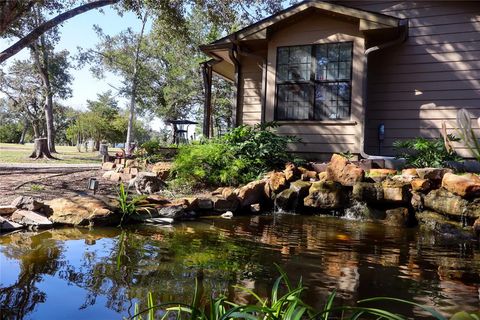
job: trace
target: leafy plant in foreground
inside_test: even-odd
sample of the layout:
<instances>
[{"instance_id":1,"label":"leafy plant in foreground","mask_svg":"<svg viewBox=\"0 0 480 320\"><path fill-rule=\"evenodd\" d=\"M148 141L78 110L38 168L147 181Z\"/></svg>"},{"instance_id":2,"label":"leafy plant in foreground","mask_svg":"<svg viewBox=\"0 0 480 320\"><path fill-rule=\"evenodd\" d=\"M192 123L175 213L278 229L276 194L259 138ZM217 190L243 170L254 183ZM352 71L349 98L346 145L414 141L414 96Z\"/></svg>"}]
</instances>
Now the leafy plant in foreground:
<instances>
[{"instance_id":1,"label":"leafy plant in foreground","mask_svg":"<svg viewBox=\"0 0 480 320\"><path fill-rule=\"evenodd\" d=\"M446 161L460 161L462 158L456 154L454 150L449 151L445 146L444 140L440 138L430 139L419 137L418 138L405 140L395 141L393 145L395 150L399 153L399 157L405 158L407 166L418 168L425 167L434 167L436 168L443 167ZM459 139L452 135L448 135L448 139L451 141L459 141Z\"/></svg>"},{"instance_id":2,"label":"leafy plant in foreground","mask_svg":"<svg viewBox=\"0 0 480 320\"><path fill-rule=\"evenodd\" d=\"M432 308L400 299L384 297L379 297L361 300L356 306L333 306L336 295L335 291L329 295L322 310L317 310L302 301L301 295L306 289L300 280L297 285L293 286L284 271L279 268L280 275L274 283L269 298L262 298L251 290L243 287L236 287L251 295L256 300L256 304L241 305L228 301L226 297L222 296L216 298L212 297L207 305L200 305L200 296L197 286L191 304L177 303L163 303L155 306L150 292L148 296L146 309L139 311L138 303L135 307L135 315L129 319L138 320L143 320L142 314L148 314L147 320L154 320L157 312L162 315L160 319L220 320L235 319L262 320L289 320L312 319L324 320L335 319L348 319L352 320L365 319L373 319L405 320L409 318L383 309L363 306L368 303L388 301L413 306L421 309L431 315L433 319L442 320L448 319ZM480 320L480 313L459 312L452 316L450 320Z\"/></svg>"}]
</instances>

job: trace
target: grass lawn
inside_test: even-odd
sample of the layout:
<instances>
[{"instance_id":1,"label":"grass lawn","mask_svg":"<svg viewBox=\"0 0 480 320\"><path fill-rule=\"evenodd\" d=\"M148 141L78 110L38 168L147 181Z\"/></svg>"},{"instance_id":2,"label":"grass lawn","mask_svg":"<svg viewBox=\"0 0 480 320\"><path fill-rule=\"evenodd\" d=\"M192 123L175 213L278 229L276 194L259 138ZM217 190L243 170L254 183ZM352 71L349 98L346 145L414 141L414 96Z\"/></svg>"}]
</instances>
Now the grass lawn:
<instances>
[{"instance_id":1,"label":"grass lawn","mask_svg":"<svg viewBox=\"0 0 480 320\"><path fill-rule=\"evenodd\" d=\"M56 146L58 154L53 155L61 160L55 160L37 159L39 160L30 159L29 156L33 150L33 143L21 145L19 144L14 144L0 143L0 163L58 163L73 164L96 163L101 163L102 157L96 152L79 152L75 146ZM115 149L109 149L109 153L112 154L120 149L113 148Z\"/></svg>"}]
</instances>

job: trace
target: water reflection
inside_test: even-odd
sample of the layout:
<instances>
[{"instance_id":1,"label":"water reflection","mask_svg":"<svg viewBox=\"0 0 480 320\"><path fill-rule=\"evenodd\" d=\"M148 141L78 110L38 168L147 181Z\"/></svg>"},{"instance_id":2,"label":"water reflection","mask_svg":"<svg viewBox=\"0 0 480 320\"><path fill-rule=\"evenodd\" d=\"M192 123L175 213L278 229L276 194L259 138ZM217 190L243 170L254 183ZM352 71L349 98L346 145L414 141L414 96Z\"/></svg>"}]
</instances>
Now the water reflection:
<instances>
[{"instance_id":1,"label":"water reflection","mask_svg":"<svg viewBox=\"0 0 480 320\"><path fill-rule=\"evenodd\" d=\"M329 292L337 288L339 295L338 303L351 304L360 299L373 296L392 296L434 306L446 314L460 309L473 310L479 309L480 268L479 249L470 245L437 239L432 235L363 222L345 221L322 217L285 216L246 217L229 220L216 219L183 224L169 229L154 227L134 227L125 231L123 235L119 229L62 229L33 233L18 233L0 237L0 301L2 316L8 319L53 318L60 314L72 319L96 318L115 319L133 315L135 302L145 305L147 292L152 291L157 301L190 301L194 290L194 278L198 277L204 300L211 295L223 294L237 302L251 302L250 297L232 285L242 285L266 297L277 274L273 262L282 266L293 279L298 280L301 275L308 288L306 301L320 308ZM417 318L423 316L420 310L406 310L406 306L391 306L392 310L401 311Z\"/></svg>"}]
</instances>

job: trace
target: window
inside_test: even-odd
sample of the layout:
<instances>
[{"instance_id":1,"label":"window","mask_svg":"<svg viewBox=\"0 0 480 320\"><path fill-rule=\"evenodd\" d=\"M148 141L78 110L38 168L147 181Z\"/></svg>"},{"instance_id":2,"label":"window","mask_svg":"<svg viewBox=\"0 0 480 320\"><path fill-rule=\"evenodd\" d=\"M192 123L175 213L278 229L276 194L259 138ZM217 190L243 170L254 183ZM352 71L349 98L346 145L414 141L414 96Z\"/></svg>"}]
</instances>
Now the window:
<instances>
[{"instance_id":1,"label":"window","mask_svg":"<svg viewBox=\"0 0 480 320\"><path fill-rule=\"evenodd\" d=\"M276 90L277 94L276 120L313 120L344 119L350 117L352 60L353 42L343 42L341 43L333 43L303 46L279 47L277 53L277 69Z\"/></svg>"}]
</instances>

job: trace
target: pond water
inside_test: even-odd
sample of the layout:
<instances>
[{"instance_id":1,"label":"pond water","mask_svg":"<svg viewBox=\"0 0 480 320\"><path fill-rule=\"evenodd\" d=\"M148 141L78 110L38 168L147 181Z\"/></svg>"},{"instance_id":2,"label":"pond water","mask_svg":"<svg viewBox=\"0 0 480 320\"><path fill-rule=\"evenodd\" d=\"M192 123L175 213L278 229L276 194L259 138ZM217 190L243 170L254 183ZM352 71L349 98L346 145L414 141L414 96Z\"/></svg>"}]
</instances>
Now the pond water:
<instances>
[{"instance_id":1,"label":"pond water","mask_svg":"<svg viewBox=\"0 0 480 320\"><path fill-rule=\"evenodd\" d=\"M152 292L156 302L188 302L193 296L196 276L205 298L210 296L223 294L237 302L251 302L251 297L233 286L240 285L266 296L278 274L274 263L280 265L295 282L301 277L308 288L304 299L318 308L322 307L329 292L336 289L338 293L337 303L350 305L360 299L375 296L387 296L405 299L431 306L448 315L460 309L469 311L480 309L480 250L475 245L440 239L416 229L402 229L373 223L314 216L277 215L242 217L231 219L204 219L194 222L183 223L171 228L152 226L133 226L123 231L113 228L78 229L70 228L35 232L21 232L0 237L0 299L2 319L119 319L133 315L135 302L145 306L148 292ZM428 316L419 309L397 304L389 304L384 306L417 319Z\"/></svg>"}]
</instances>

